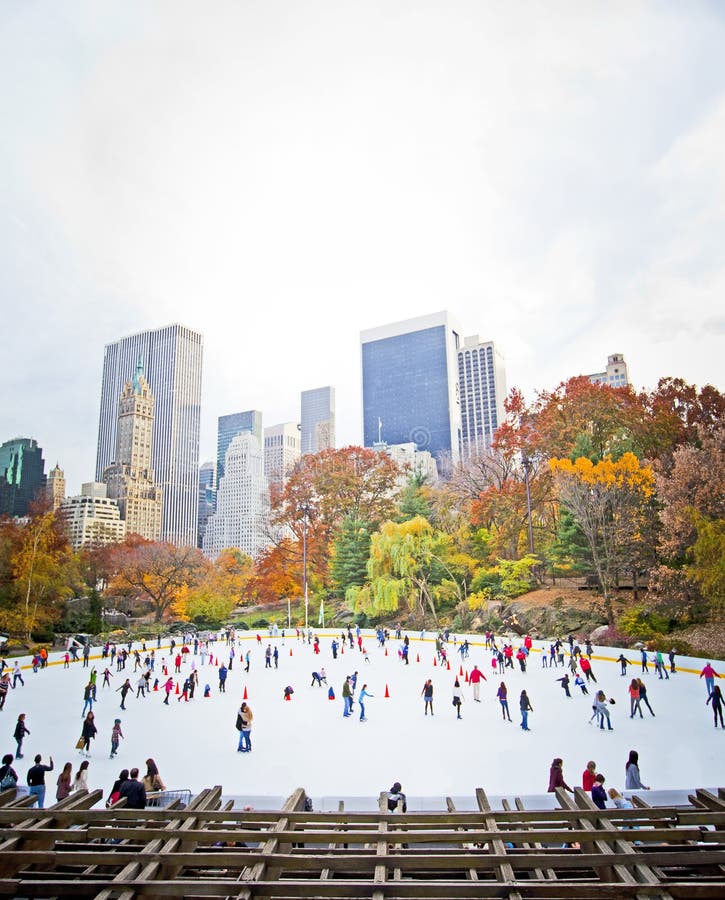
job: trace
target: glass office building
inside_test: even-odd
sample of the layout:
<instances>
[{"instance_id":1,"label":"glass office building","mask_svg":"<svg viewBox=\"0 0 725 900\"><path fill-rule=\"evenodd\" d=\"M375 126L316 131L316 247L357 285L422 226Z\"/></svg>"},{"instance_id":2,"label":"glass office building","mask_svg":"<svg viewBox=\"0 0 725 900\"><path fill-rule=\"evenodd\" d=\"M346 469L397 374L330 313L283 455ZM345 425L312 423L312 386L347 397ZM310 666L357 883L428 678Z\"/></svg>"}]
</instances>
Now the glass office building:
<instances>
[{"instance_id":1,"label":"glass office building","mask_svg":"<svg viewBox=\"0 0 725 900\"><path fill-rule=\"evenodd\" d=\"M262 412L257 410L250 410L218 417L217 456L216 485L219 485L225 473L225 463L226 453L234 437L244 433L253 434L257 440L258 444L262 447L263 439Z\"/></svg>"},{"instance_id":2,"label":"glass office building","mask_svg":"<svg viewBox=\"0 0 725 900\"><path fill-rule=\"evenodd\" d=\"M162 517L161 540L180 546L195 546L197 541L199 484L198 479L203 343L202 335L178 323L158 329L135 334L106 345L104 352L103 374L96 469L96 481L102 481L104 471L115 461L120 398L125 382L132 379L140 357L143 363L146 378L155 397L155 412L152 459L156 482L162 489Z\"/></svg>"},{"instance_id":3,"label":"glass office building","mask_svg":"<svg viewBox=\"0 0 725 900\"><path fill-rule=\"evenodd\" d=\"M17 438L0 444L0 515L24 517L28 514L33 501L44 495L46 488L46 476L44 470L43 452L35 439Z\"/></svg>"},{"instance_id":4,"label":"glass office building","mask_svg":"<svg viewBox=\"0 0 725 900\"><path fill-rule=\"evenodd\" d=\"M458 354L462 431L462 458L467 461L490 446L497 428L501 425L505 418L504 401L507 389L504 359L492 342L479 342L479 336L465 337L464 343Z\"/></svg>"},{"instance_id":5,"label":"glass office building","mask_svg":"<svg viewBox=\"0 0 725 900\"><path fill-rule=\"evenodd\" d=\"M317 452L335 447L335 389L328 386L301 392L301 415L300 419L301 439L301 451L303 455Z\"/></svg>"},{"instance_id":6,"label":"glass office building","mask_svg":"<svg viewBox=\"0 0 725 900\"><path fill-rule=\"evenodd\" d=\"M380 440L393 444L415 443L417 449L430 451L444 471L459 461L461 436L457 354L459 343L459 332L451 323L448 312L441 312L361 332L362 389L363 395L363 440L366 447Z\"/></svg>"}]
</instances>

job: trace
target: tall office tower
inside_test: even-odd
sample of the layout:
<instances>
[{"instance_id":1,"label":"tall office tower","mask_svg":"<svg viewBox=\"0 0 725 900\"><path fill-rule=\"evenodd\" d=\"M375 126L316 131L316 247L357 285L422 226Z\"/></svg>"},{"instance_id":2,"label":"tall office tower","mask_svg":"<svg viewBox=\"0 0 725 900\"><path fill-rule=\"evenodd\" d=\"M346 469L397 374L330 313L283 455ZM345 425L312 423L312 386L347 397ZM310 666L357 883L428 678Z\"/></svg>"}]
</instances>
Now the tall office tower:
<instances>
[{"instance_id":1,"label":"tall office tower","mask_svg":"<svg viewBox=\"0 0 725 900\"><path fill-rule=\"evenodd\" d=\"M616 353L608 356L607 366L604 372L595 373L587 376L592 383L597 383L604 384L615 387L625 387L629 385L628 368L623 355L619 353Z\"/></svg>"},{"instance_id":2,"label":"tall office tower","mask_svg":"<svg viewBox=\"0 0 725 900\"><path fill-rule=\"evenodd\" d=\"M464 338L464 344L458 353L458 373L460 389L462 437L462 457L464 462L490 446L495 432L505 418L504 403L507 389L504 359L492 342L480 342L478 335Z\"/></svg>"},{"instance_id":3,"label":"tall office tower","mask_svg":"<svg viewBox=\"0 0 725 900\"><path fill-rule=\"evenodd\" d=\"M199 501L197 546L202 549L204 535L209 518L214 512L216 504L216 488L215 465L214 461L207 461L199 467Z\"/></svg>"},{"instance_id":4,"label":"tall office tower","mask_svg":"<svg viewBox=\"0 0 725 900\"><path fill-rule=\"evenodd\" d=\"M461 437L461 415L458 391L458 366L459 332L446 311L432 314L367 330L361 332L361 347L363 410L363 443L369 447L381 439L390 444L415 443L418 450L428 450L436 459L440 471L445 472L459 461Z\"/></svg>"},{"instance_id":5,"label":"tall office tower","mask_svg":"<svg viewBox=\"0 0 725 900\"><path fill-rule=\"evenodd\" d=\"M139 357L134 377L125 383L120 399L115 462L103 472L103 480L108 489L107 494L109 498L117 501L122 518L126 524L126 533L139 535L151 541L158 541L161 535L162 517L162 489L155 484L152 458L154 415L154 396L144 375L142 359Z\"/></svg>"},{"instance_id":6,"label":"tall office tower","mask_svg":"<svg viewBox=\"0 0 725 900\"><path fill-rule=\"evenodd\" d=\"M54 512L58 510L66 495L66 483L63 470L57 464L50 472L47 477L46 490L46 496L51 507Z\"/></svg>"},{"instance_id":7,"label":"tall office tower","mask_svg":"<svg viewBox=\"0 0 725 900\"><path fill-rule=\"evenodd\" d=\"M335 389L329 385L316 389L308 390L301 392L301 453L304 455L317 452L335 447Z\"/></svg>"},{"instance_id":8,"label":"tall office tower","mask_svg":"<svg viewBox=\"0 0 725 900\"><path fill-rule=\"evenodd\" d=\"M224 549L234 547L253 557L266 547L269 541L266 535L269 516L269 498L268 485L264 472L264 454L256 436L248 432L242 432L233 438L226 453L224 475L218 484L216 513L208 519L203 539L203 553L214 560Z\"/></svg>"},{"instance_id":9,"label":"tall office tower","mask_svg":"<svg viewBox=\"0 0 725 900\"><path fill-rule=\"evenodd\" d=\"M219 485L225 471L225 459L227 450L233 438L242 433L249 433L255 436L261 447L263 443L262 412L255 409L218 417L217 458L216 484Z\"/></svg>"},{"instance_id":10,"label":"tall office tower","mask_svg":"<svg viewBox=\"0 0 725 900\"><path fill-rule=\"evenodd\" d=\"M46 487L46 480L42 450L35 439L17 438L0 444L0 515L23 517L27 515L33 502L45 493Z\"/></svg>"},{"instance_id":11,"label":"tall office tower","mask_svg":"<svg viewBox=\"0 0 725 900\"><path fill-rule=\"evenodd\" d=\"M199 446L203 343L203 335L177 324L155 330L141 332L105 346L96 471L96 480L101 481L105 470L113 463L116 455L120 399L124 383L133 377L139 357L144 361L146 377L155 399L152 460L157 485L161 488L163 500L161 539L179 545L195 546L197 535Z\"/></svg>"},{"instance_id":12,"label":"tall office tower","mask_svg":"<svg viewBox=\"0 0 725 900\"><path fill-rule=\"evenodd\" d=\"M108 498L105 484L94 482L82 484L81 494L64 499L60 507L60 515L65 521L70 541L74 550L87 546L96 546L123 541L126 531L126 525L120 514L120 510L116 501Z\"/></svg>"},{"instance_id":13,"label":"tall office tower","mask_svg":"<svg viewBox=\"0 0 725 900\"><path fill-rule=\"evenodd\" d=\"M282 488L301 455L301 436L299 426L293 421L272 426L264 429L264 458L265 474L270 485L275 485Z\"/></svg>"}]
</instances>

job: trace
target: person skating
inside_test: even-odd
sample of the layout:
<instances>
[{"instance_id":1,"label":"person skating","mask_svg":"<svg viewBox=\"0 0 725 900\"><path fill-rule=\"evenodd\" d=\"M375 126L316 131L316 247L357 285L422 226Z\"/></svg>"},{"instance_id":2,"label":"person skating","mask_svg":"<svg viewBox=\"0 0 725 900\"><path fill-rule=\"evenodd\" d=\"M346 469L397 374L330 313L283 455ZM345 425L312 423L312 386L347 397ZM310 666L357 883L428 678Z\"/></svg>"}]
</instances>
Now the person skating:
<instances>
[{"instance_id":1,"label":"person skating","mask_svg":"<svg viewBox=\"0 0 725 900\"><path fill-rule=\"evenodd\" d=\"M610 715L604 691L600 690L596 695L595 703L595 707L598 718L600 729L604 730L604 720L606 719L608 730L613 730L611 723Z\"/></svg>"},{"instance_id":2,"label":"person skating","mask_svg":"<svg viewBox=\"0 0 725 900\"><path fill-rule=\"evenodd\" d=\"M641 780L639 765L638 752L631 749L628 760L625 766L625 790L636 790L641 789L650 791L650 787L643 784Z\"/></svg>"},{"instance_id":3,"label":"person skating","mask_svg":"<svg viewBox=\"0 0 725 900\"><path fill-rule=\"evenodd\" d=\"M82 714L83 718L86 714L87 709L92 711L94 699L93 684L89 681L84 688L83 699L84 697L84 704Z\"/></svg>"},{"instance_id":4,"label":"person skating","mask_svg":"<svg viewBox=\"0 0 725 900\"><path fill-rule=\"evenodd\" d=\"M554 758L551 765L550 770L548 792L554 792L558 788L562 788L573 794L573 790L565 781L563 775L563 760L560 758Z\"/></svg>"},{"instance_id":5,"label":"person skating","mask_svg":"<svg viewBox=\"0 0 725 900\"><path fill-rule=\"evenodd\" d=\"M35 756L35 764L29 770L27 774L27 783L29 787L29 794L35 796L38 808L43 810L46 789L45 778L45 773L53 770L54 766L52 755L49 759L50 765L43 764L41 753Z\"/></svg>"},{"instance_id":6,"label":"person skating","mask_svg":"<svg viewBox=\"0 0 725 900\"><path fill-rule=\"evenodd\" d=\"M126 710L125 703L128 694L132 689L130 679L127 678L119 689L116 689L116 692L121 692L121 702L120 707L122 710Z\"/></svg>"},{"instance_id":7,"label":"person skating","mask_svg":"<svg viewBox=\"0 0 725 900\"><path fill-rule=\"evenodd\" d=\"M625 658L624 654L620 654L617 660L620 664L620 676L626 676L626 671L627 665L633 664L629 660Z\"/></svg>"},{"instance_id":8,"label":"person skating","mask_svg":"<svg viewBox=\"0 0 725 900\"><path fill-rule=\"evenodd\" d=\"M630 718L633 718L638 711L641 719L643 715L641 708L640 697L640 683L637 678L633 678L631 682L628 690L630 698Z\"/></svg>"},{"instance_id":9,"label":"person skating","mask_svg":"<svg viewBox=\"0 0 725 900\"><path fill-rule=\"evenodd\" d=\"M486 680L486 678L478 667L475 664L469 676L469 680L473 689L473 698L475 702L480 702L480 684L481 680Z\"/></svg>"},{"instance_id":10,"label":"person skating","mask_svg":"<svg viewBox=\"0 0 725 900\"><path fill-rule=\"evenodd\" d=\"M570 698L571 696L569 689L570 680L568 674L566 674L562 677L555 680L560 683L564 691L567 698Z\"/></svg>"},{"instance_id":11,"label":"person skating","mask_svg":"<svg viewBox=\"0 0 725 900\"><path fill-rule=\"evenodd\" d=\"M316 684L320 687L322 687L322 679L320 673L316 671L312 671L312 677L311 686L314 686Z\"/></svg>"},{"instance_id":12,"label":"person skating","mask_svg":"<svg viewBox=\"0 0 725 900\"><path fill-rule=\"evenodd\" d=\"M433 707L433 694L434 690L432 681L431 679L427 679L423 687L421 694L424 699L424 712L427 717L429 707L431 716L434 716Z\"/></svg>"},{"instance_id":13,"label":"person skating","mask_svg":"<svg viewBox=\"0 0 725 900\"><path fill-rule=\"evenodd\" d=\"M360 708L360 712L359 721L362 722L368 721L365 715L365 706L364 702L366 697L374 697L374 695L367 690L367 684L363 684L361 690L360 694L358 696L358 703Z\"/></svg>"},{"instance_id":14,"label":"person skating","mask_svg":"<svg viewBox=\"0 0 725 900\"><path fill-rule=\"evenodd\" d=\"M30 733L26 726L25 722L26 714L22 712L18 717L14 732L14 738L16 742L17 748L15 755L16 759L23 759L22 746L25 735L29 735Z\"/></svg>"},{"instance_id":15,"label":"person skating","mask_svg":"<svg viewBox=\"0 0 725 900\"><path fill-rule=\"evenodd\" d=\"M117 754L120 740L124 737L121 727L121 719L115 718L111 736L111 749L110 758L114 758Z\"/></svg>"},{"instance_id":16,"label":"person skating","mask_svg":"<svg viewBox=\"0 0 725 900\"><path fill-rule=\"evenodd\" d=\"M716 677L720 677L718 673L715 671L710 662L707 662L701 672L699 677L701 678L705 677L706 688L708 696L712 695Z\"/></svg>"},{"instance_id":17,"label":"person skating","mask_svg":"<svg viewBox=\"0 0 725 900\"><path fill-rule=\"evenodd\" d=\"M581 657L580 662L580 666L588 683L590 680L597 684L597 680L594 675L590 660L586 657Z\"/></svg>"},{"instance_id":18,"label":"person skating","mask_svg":"<svg viewBox=\"0 0 725 900\"><path fill-rule=\"evenodd\" d=\"M251 752L251 731L253 719L253 714L251 708L245 700L240 707L237 720L240 733L237 752Z\"/></svg>"},{"instance_id":19,"label":"person skating","mask_svg":"<svg viewBox=\"0 0 725 900\"><path fill-rule=\"evenodd\" d=\"M648 700L647 693L647 689L645 685L641 679L638 679L639 686L640 702L645 704L653 717L656 716Z\"/></svg>"},{"instance_id":20,"label":"person skating","mask_svg":"<svg viewBox=\"0 0 725 900\"><path fill-rule=\"evenodd\" d=\"M463 701L460 683L457 677L454 682L452 704L456 708L457 714L456 718L461 720L461 706Z\"/></svg>"},{"instance_id":21,"label":"person skating","mask_svg":"<svg viewBox=\"0 0 725 900\"><path fill-rule=\"evenodd\" d=\"M349 676L344 679L342 690L342 696L344 707L343 716L348 718L351 714L352 704L352 692L350 680Z\"/></svg>"},{"instance_id":22,"label":"person skating","mask_svg":"<svg viewBox=\"0 0 725 900\"><path fill-rule=\"evenodd\" d=\"M520 702L521 720L520 727L525 731L530 731L528 724L528 713L533 711L533 707L532 707L526 690L522 690L520 696Z\"/></svg>"},{"instance_id":23,"label":"person skating","mask_svg":"<svg viewBox=\"0 0 725 900\"><path fill-rule=\"evenodd\" d=\"M15 660L12 675L12 688L15 689L19 680L24 687L25 685L20 666L19 661Z\"/></svg>"},{"instance_id":24,"label":"person skating","mask_svg":"<svg viewBox=\"0 0 725 900\"><path fill-rule=\"evenodd\" d=\"M90 756L90 741L95 738L97 731L95 724L93 712L89 712L86 717L83 723L81 736L82 746L80 750L81 755L86 755Z\"/></svg>"},{"instance_id":25,"label":"person skating","mask_svg":"<svg viewBox=\"0 0 725 900\"><path fill-rule=\"evenodd\" d=\"M218 686L220 692L226 692L226 683L228 671L225 665L223 663L219 669L218 676L219 681Z\"/></svg>"},{"instance_id":26,"label":"person skating","mask_svg":"<svg viewBox=\"0 0 725 900\"><path fill-rule=\"evenodd\" d=\"M502 718L511 722L511 720L507 698L508 691L505 682L501 681L497 691L497 697L500 703L502 714Z\"/></svg>"},{"instance_id":27,"label":"person skating","mask_svg":"<svg viewBox=\"0 0 725 900\"><path fill-rule=\"evenodd\" d=\"M163 687L165 694L164 705L169 705L169 699L174 686L173 677L169 676Z\"/></svg>"},{"instance_id":28,"label":"person skating","mask_svg":"<svg viewBox=\"0 0 725 900\"><path fill-rule=\"evenodd\" d=\"M717 728L719 716L721 728L725 728L725 724L723 724L723 698L720 686L716 685L707 700L706 705L710 704L712 701L712 706L714 718L714 727Z\"/></svg>"}]
</instances>

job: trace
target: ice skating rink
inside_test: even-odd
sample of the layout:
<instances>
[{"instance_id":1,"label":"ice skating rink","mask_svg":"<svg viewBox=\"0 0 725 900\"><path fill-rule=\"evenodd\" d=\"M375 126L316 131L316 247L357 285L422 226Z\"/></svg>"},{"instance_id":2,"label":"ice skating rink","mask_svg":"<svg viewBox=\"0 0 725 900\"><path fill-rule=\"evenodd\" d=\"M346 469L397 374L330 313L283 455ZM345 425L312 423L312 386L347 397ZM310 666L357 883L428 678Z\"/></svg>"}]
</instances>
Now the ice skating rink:
<instances>
[{"instance_id":1,"label":"ice skating rink","mask_svg":"<svg viewBox=\"0 0 725 900\"><path fill-rule=\"evenodd\" d=\"M400 663L396 639L381 649L371 631L363 632L369 663L356 648L332 659L331 639L340 632L320 629L321 653L316 657L310 644L294 639L247 633L239 640L225 695L218 691L218 668L195 657L201 683L193 701L184 704L173 694L167 708L162 690L137 700L132 656L121 673L94 648L90 662L99 672L95 712L98 735L91 748L89 787L108 791L120 768L138 766L144 774L146 758L154 757L167 787L196 790L219 783L227 794L249 798L285 796L300 785L312 796L371 797L399 780L410 797L470 797L479 785L492 795L545 794L552 757L563 757L566 782L575 787L588 760L594 759L610 786L623 790L625 763L630 749L639 750L642 782L660 790L725 786L725 731L714 728L704 680L697 677L706 660L677 657L678 673L660 681L651 664L649 674L641 675L638 651L624 651L633 664L621 678L616 649L594 647L593 669L598 682L586 697L572 683L569 700L556 680L569 670L543 668L536 641L525 675L517 667L505 671L512 722L503 722L496 692L501 677L494 675L482 636L472 636L469 657L464 661L451 642L449 649L450 668L434 666L435 642L410 633L410 665ZM61 653L53 652L47 669L33 673L27 658L22 660L25 686L10 691L0 718L4 753L16 751L13 733L18 714L24 711L31 734L24 740L24 759L15 763L22 785L35 753L54 757L56 772L47 776L49 804L54 798L56 776L65 761L72 761L75 773L81 758L74 746L81 732L84 687L90 671L77 662L63 670ZM452 685L461 667L470 672L475 663L485 673L480 703L473 702L472 687L460 676L464 698L460 722L452 705ZM343 718L342 684L346 676L358 671L357 692L367 683L366 722L360 722L357 702L351 718ZM251 753L238 753L235 720L245 687L254 716ZM593 689L600 687L617 702L611 709L613 731L600 730L590 722ZM655 717L644 707L644 718L630 719L628 689L631 678L642 675ZM529 733L520 729L519 694L525 687L534 710L529 716ZM111 727L118 716L125 736L116 759L109 759ZM337 699L329 701L327 688L311 687L311 672L324 666ZM434 684L434 717L424 717L421 689L429 676ZM263 653L268 643L279 649L279 669L265 669ZM161 682L161 657L172 667L166 639L156 654L156 674ZM121 712L118 689L128 676L134 688ZM229 647L218 640L212 654L228 661ZM111 689L101 687L105 665L113 671ZM250 674L244 673L241 658L248 648L252 655ZM295 688L291 703L282 699L286 684ZM190 670L190 656L185 657L179 684ZM715 670L725 675L725 664L712 660ZM207 682L212 696L202 697Z\"/></svg>"}]
</instances>

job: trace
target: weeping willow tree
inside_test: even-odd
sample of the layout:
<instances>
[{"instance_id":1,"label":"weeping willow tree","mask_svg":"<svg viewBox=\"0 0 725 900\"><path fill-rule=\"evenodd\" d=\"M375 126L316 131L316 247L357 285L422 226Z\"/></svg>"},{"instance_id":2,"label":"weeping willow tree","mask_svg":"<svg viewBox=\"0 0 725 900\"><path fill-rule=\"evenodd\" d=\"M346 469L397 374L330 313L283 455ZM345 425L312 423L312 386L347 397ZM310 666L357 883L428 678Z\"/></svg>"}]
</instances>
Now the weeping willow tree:
<instances>
[{"instance_id":1,"label":"weeping willow tree","mask_svg":"<svg viewBox=\"0 0 725 900\"><path fill-rule=\"evenodd\" d=\"M345 596L356 612L379 614L396 612L403 604L412 610L418 609L422 614L428 609L437 623L436 602L450 596L461 600L461 590L444 559L449 552L450 537L434 530L425 518L418 516L403 523L386 522L371 538L367 567L368 583L361 587L350 587Z\"/></svg>"}]
</instances>

